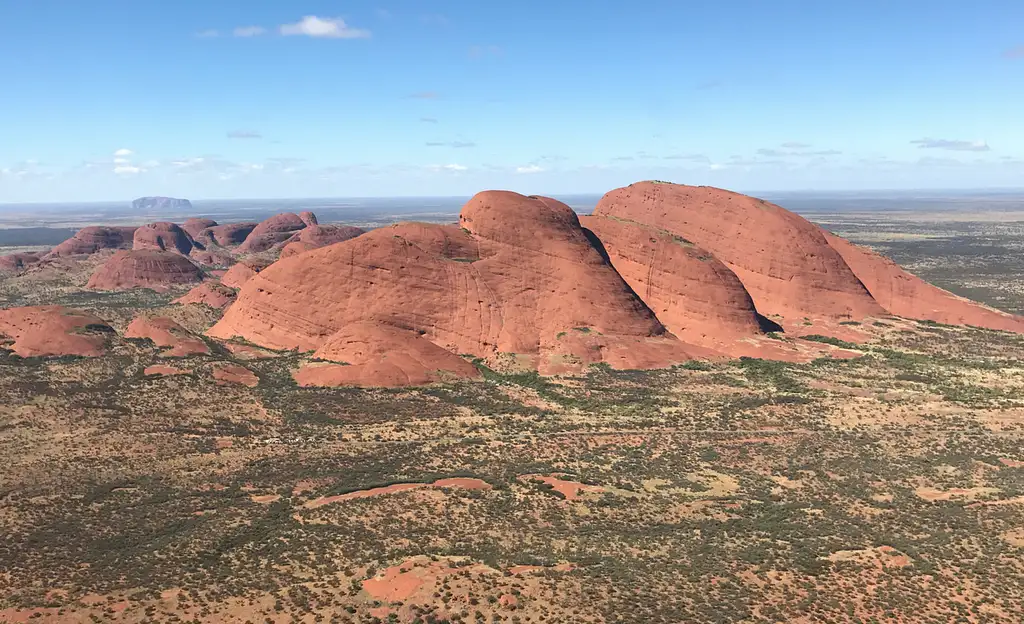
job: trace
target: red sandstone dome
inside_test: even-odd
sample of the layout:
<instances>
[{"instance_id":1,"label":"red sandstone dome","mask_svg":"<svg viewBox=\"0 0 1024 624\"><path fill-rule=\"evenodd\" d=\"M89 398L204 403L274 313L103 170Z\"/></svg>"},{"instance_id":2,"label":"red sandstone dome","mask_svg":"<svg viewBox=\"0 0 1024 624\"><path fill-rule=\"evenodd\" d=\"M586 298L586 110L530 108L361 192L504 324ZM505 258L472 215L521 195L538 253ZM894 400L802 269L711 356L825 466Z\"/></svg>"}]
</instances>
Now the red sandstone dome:
<instances>
[{"instance_id":1,"label":"red sandstone dome","mask_svg":"<svg viewBox=\"0 0 1024 624\"><path fill-rule=\"evenodd\" d=\"M651 182L642 182L608 192L593 211L596 216L638 223L660 229L690 241L707 250L735 273L751 296L758 311L765 316L781 317L780 322L788 328L798 327L806 318L831 320L868 317L885 313L836 250L832 248L819 228L801 217L778 206L758 199L711 187L697 187Z\"/></svg>"},{"instance_id":2,"label":"red sandstone dome","mask_svg":"<svg viewBox=\"0 0 1024 624\"><path fill-rule=\"evenodd\" d=\"M133 250L153 250L177 252L187 256L193 249L192 237L176 224L169 222L155 222L140 227L134 232L133 245Z\"/></svg>"},{"instance_id":3,"label":"red sandstone dome","mask_svg":"<svg viewBox=\"0 0 1024 624\"><path fill-rule=\"evenodd\" d=\"M212 219L197 217L190 217L182 224L181 228L186 232L194 239L205 229L214 227L218 225L216 221Z\"/></svg>"},{"instance_id":4,"label":"red sandstone dome","mask_svg":"<svg viewBox=\"0 0 1024 624\"><path fill-rule=\"evenodd\" d=\"M271 264L270 260L264 260L256 258L252 258L237 263L229 268L221 278L221 283L226 286L233 288L240 288L251 278Z\"/></svg>"},{"instance_id":5,"label":"red sandstone dome","mask_svg":"<svg viewBox=\"0 0 1024 624\"><path fill-rule=\"evenodd\" d=\"M206 342L192 334L170 318L156 316L140 315L131 322L124 333L125 338L142 338L151 340L156 346L166 348L162 355L173 357L178 357L196 354L208 354L210 350Z\"/></svg>"},{"instance_id":6,"label":"red sandstone dome","mask_svg":"<svg viewBox=\"0 0 1024 624\"><path fill-rule=\"evenodd\" d=\"M131 246L134 232L137 228L133 227L121 227L89 226L80 230L71 238L54 247L45 257L50 258L77 255L91 254L102 249L112 249L127 248Z\"/></svg>"},{"instance_id":7,"label":"red sandstone dome","mask_svg":"<svg viewBox=\"0 0 1024 624\"><path fill-rule=\"evenodd\" d=\"M336 225L317 225L313 224L292 235L286 242L279 257L283 258L328 245L348 240L364 233L362 229L354 226Z\"/></svg>"},{"instance_id":8,"label":"red sandstone dome","mask_svg":"<svg viewBox=\"0 0 1024 624\"><path fill-rule=\"evenodd\" d=\"M31 265L38 263L40 259L40 253L28 252L26 253L16 253L4 255L0 255L0 271L9 272L18 272L26 268Z\"/></svg>"},{"instance_id":9,"label":"red sandstone dome","mask_svg":"<svg viewBox=\"0 0 1024 624\"><path fill-rule=\"evenodd\" d=\"M502 353L517 353L545 372L580 369L593 362L607 362L616 367L651 367L711 354L709 350L683 344L672 336L594 247L570 207L551 199L493 191L478 194L461 210L460 227L409 223L373 230L356 238L279 261L249 280L221 321L210 330L210 335L221 338L238 336L271 348L314 350L325 344L331 336L353 322L372 322L407 329L450 352L489 357Z\"/></svg>"},{"instance_id":10,"label":"red sandstone dome","mask_svg":"<svg viewBox=\"0 0 1024 624\"><path fill-rule=\"evenodd\" d=\"M203 304L216 309L221 309L225 308L235 300L236 293L233 289L216 282L211 282L207 281L197 286L181 297L173 301L173 303L180 304Z\"/></svg>"},{"instance_id":11,"label":"red sandstone dome","mask_svg":"<svg viewBox=\"0 0 1024 624\"><path fill-rule=\"evenodd\" d=\"M291 213L281 213L263 221L256 226L238 249L242 253L255 253L265 251L289 239L293 233L306 227L308 223L298 215Z\"/></svg>"},{"instance_id":12,"label":"red sandstone dome","mask_svg":"<svg viewBox=\"0 0 1024 624\"><path fill-rule=\"evenodd\" d=\"M213 226L200 231L194 238L205 245L218 245L224 247L231 247L242 244L258 224L254 222L245 222L243 223L231 223Z\"/></svg>"},{"instance_id":13,"label":"red sandstone dome","mask_svg":"<svg viewBox=\"0 0 1024 624\"><path fill-rule=\"evenodd\" d=\"M9 348L22 357L72 355L93 357L104 354L107 339L113 334L113 330L102 320L86 312L64 308L60 306L33 306L0 310L0 335L14 341Z\"/></svg>"},{"instance_id":14,"label":"red sandstone dome","mask_svg":"<svg viewBox=\"0 0 1024 624\"><path fill-rule=\"evenodd\" d=\"M186 257L174 252L154 250L118 251L94 272L87 284L88 288L103 290L116 290L140 287L162 290L170 286L198 282L204 278L199 268Z\"/></svg>"},{"instance_id":15,"label":"red sandstone dome","mask_svg":"<svg viewBox=\"0 0 1024 624\"><path fill-rule=\"evenodd\" d=\"M318 225L318 221L316 216L313 212L309 211L304 211L299 213L299 218L308 226L313 226Z\"/></svg>"}]
</instances>

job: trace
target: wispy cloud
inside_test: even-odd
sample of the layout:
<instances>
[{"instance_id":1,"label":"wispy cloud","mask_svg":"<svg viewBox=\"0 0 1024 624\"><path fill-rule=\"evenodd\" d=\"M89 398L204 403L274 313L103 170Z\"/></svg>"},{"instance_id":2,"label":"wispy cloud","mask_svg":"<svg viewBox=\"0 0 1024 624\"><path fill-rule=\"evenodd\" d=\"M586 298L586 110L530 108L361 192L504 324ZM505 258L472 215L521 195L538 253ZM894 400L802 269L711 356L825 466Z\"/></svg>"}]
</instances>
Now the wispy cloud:
<instances>
[{"instance_id":1,"label":"wispy cloud","mask_svg":"<svg viewBox=\"0 0 1024 624\"><path fill-rule=\"evenodd\" d=\"M131 149L125 148L121 148L112 153L116 157L126 157L131 155L134 153Z\"/></svg>"},{"instance_id":2,"label":"wispy cloud","mask_svg":"<svg viewBox=\"0 0 1024 624\"><path fill-rule=\"evenodd\" d=\"M425 143L426 146L431 147L441 147L464 148L472 148L477 146L474 142L462 141L456 141L440 142L434 141Z\"/></svg>"},{"instance_id":3,"label":"wispy cloud","mask_svg":"<svg viewBox=\"0 0 1024 624\"><path fill-rule=\"evenodd\" d=\"M220 35L219 31L214 29L209 29L200 31L194 35L198 38L215 38Z\"/></svg>"},{"instance_id":4,"label":"wispy cloud","mask_svg":"<svg viewBox=\"0 0 1024 624\"><path fill-rule=\"evenodd\" d=\"M422 92L417 92L409 94L407 97L411 99L421 99L432 100L440 98L439 94L433 91L424 91Z\"/></svg>"},{"instance_id":5,"label":"wispy cloud","mask_svg":"<svg viewBox=\"0 0 1024 624\"><path fill-rule=\"evenodd\" d=\"M145 171L145 169L141 167L128 164L120 164L113 167L113 172L118 175L135 175L141 173Z\"/></svg>"},{"instance_id":6,"label":"wispy cloud","mask_svg":"<svg viewBox=\"0 0 1024 624\"><path fill-rule=\"evenodd\" d=\"M372 35L368 30L350 27L342 18L323 18L316 16L305 16L297 23L280 25L279 30L283 36L305 36L317 38L351 39L368 38Z\"/></svg>"},{"instance_id":7,"label":"wispy cloud","mask_svg":"<svg viewBox=\"0 0 1024 624\"><path fill-rule=\"evenodd\" d=\"M1015 60L1018 59L1024 59L1024 45L1020 45L1006 50L1003 54L1004 58Z\"/></svg>"},{"instance_id":8,"label":"wispy cloud","mask_svg":"<svg viewBox=\"0 0 1024 624\"><path fill-rule=\"evenodd\" d=\"M452 163L453 164L433 165L426 166L427 170L438 172L446 172L459 173L467 171L468 167L460 164Z\"/></svg>"},{"instance_id":9,"label":"wispy cloud","mask_svg":"<svg viewBox=\"0 0 1024 624\"><path fill-rule=\"evenodd\" d=\"M374 11L378 18L383 19L391 19L393 16L393 14L389 9L379 8Z\"/></svg>"},{"instance_id":10,"label":"wispy cloud","mask_svg":"<svg viewBox=\"0 0 1024 624\"><path fill-rule=\"evenodd\" d=\"M761 148L756 151L757 155L772 158L799 157L823 157L841 155L842 151L833 149L823 150L810 150L811 145L802 143L788 142L780 146L787 149L765 148Z\"/></svg>"},{"instance_id":11,"label":"wispy cloud","mask_svg":"<svg viewBox=\"0 0 1024 624\"><path fill-rule=\"evenodd\" d=\"M265 28L260 26L245 26L233 29L232 33L234 37L241 37L243 38L260 36L267 32Z\"/></svg>"},{"instance_id":12,"label":"wispy cloud","mask_svg":"<svg viewBox=\"0 0 1024 624\"><path fill-rule=\"evenodd\" d=\"M503 55L503 49L496 45L474 45L469 47L469 54L470 58L482 58L487 56L491 56L495 57Z\"/></svg>"},{"instance_id":13,"label":"wispy cloud","mask_svg":"<svg viewBox=\"0 0 1024 624\"><path fill-rule=\"evenodd\" d=\"M421 21L425 24L435 26L446 27L451 25L451 21L447 16L440 14L426 14L421 17Z\"/></svg>"},{"instance_id":14,"label":"wispy cloud","mask_svg":"<svg viewBox=\"0 0 1024 624\"><path fill-rule=\"evenodd\" d=\"M619 156L611 158L612 161L620 161L618 162L632 161L636 159L632 156Z\"/></svg>"},{"instance_id":15,"label":"wispy cloud","mask_svg":"<svg viewBox=\"0 0 1024 624\"><path fill-rule=\"evenodd\" d=\"M666 160L679 160L691 162L705 163L709 163L710 159L705 154L673 154L662 157Z\"/></svg>"},{"instance_id":16,"label":"wispy cloud","mask_svg":"<svg viewBox=\"0 0 1024 624\"><path fill-rule=\"evenodd\" d=\"M515 172L518 174L530 174L539 173L545 171L544 167L534 164L516 167Z\"/></svg>"},{"instance_id":17,"label":"wispy cloud","mask_svg":"<svg viewBox=\"0 0 1024 624\"><path fill-rule=\"evenodd\" d=\"M438 119L430 117L422 117L418 120L423 123L437 124L438 123Z\"/></svg>"},{"instance_id":18,"label":"wispy cloud","mask_svg":"<svg viewBox=\"0 0 1024 624\"><path fill-rule=\"evenodd\" d=\"M806 143L798 142L786 142L781 144L781 147L788 149L806 149L811 147L811 145Z\"/></svg>"},{"instance_id":19,"label":"wispy cloud","mask_svg":"<svg viewBox=\"0 0 1024 624\"><path fill-rule=\"evenodd\" d=\"M941 139L924 138L909 142L916 145L921 149L938 149L954 151L961 151L984 152L990 151L990 148L985 141L974 141Z\"/></svg>"},{"instance_id":20,"label":"wispy cloud","mask_svg":"<svg viewBox=\"0 0 1024 624\"><path fill-rule=\"evenodd\" d=\"M256 131L248 130L234 130L227 132L226 136L230 139L263 139L262 134Z\"/></svg>"},{"instance_id":21,"label":"wispy cloud","mask_svg":"<svg viewBox=\"0 0 1024 624\"><path fill-rule=\"evenodd\" d=\"M943 167L952 166L959 166L965 164L957 159L949 158L923 157L918 160L916 164L920 166L934 167L937 166Z\"/></svg>"}]
</instances>

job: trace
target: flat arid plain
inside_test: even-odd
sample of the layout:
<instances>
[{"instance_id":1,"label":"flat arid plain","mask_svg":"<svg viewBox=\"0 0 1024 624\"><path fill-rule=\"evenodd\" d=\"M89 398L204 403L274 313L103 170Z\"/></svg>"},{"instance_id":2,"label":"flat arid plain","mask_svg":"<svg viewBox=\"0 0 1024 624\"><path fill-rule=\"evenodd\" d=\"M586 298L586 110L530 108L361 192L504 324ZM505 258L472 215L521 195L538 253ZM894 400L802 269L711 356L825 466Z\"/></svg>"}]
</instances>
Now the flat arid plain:
<instances>
[{"instance_id":1,"label":"flat arid plain","mask_svg":"<svg viewBox=\"0 0 1024 624\"><path fill-rule=\"evenodd\" d=\"M536 313L540 350L529 356L495 347L485 354L467 339L452 353L445 319L431 321L437 332L406 324L304 347L313 334L281 331L305 311L267 305L264 290L285 299L310 258L338 263L337 250L369 243L427 245L420 230L354 232L316 222L305 214L288 232L251 224L244 237L205 223L183 224L191 250L168 224L107 236L97 248L45 252L65 237L43 228L32 243L6 229L0 239L23 256L0 272L0 398L0 621L21 622L888 622L1019 622L1024 600L1024 334L890 314L893 304L851 261L850 265L885 309L859 315L804 314L822 295L789 299L776 315L766 310L767 281L789 266L747 270L724 243L710 253L692 250L710 244L660 225L648 244L680 246L699 267L722 258L752 295L760 323L742 334L739 312L756 312L741 296L674 316L669 287L653 288L653 272L632 271L621 227L640 227L610 205L582 225L601 236L603 257L587 267L611 265L694 357L662 356L666 336L656 335L658 366L619 366L648 346L646 335L620 347L595 311L595 323L556 328L557 315ZM1024 210L980 201L953 209L798 209L827 231L885 254L914 274L961 297L1013 314L1024 314ZM486 272L495 236L483 229L494 199L463 209L463 223L443 232L454 249L445 270ZM440 366L401 362L396 374L371 347L396 343ZM354 315L346 296L317 291L309 303ZM713 332L689 331L699 311L708 327L730 327L728 344ZM551 202L515 197L547 219ZM740 244L737 249L771 256L775 251ZM364 306L382 305L376 294L359 300ZM728 302L737 314L714 316ZM393 315L418 302L397 302ZM558 223L570 236L581 226ZM396 269L375 260L374 271Z\"/></svg>"}]
</instances>

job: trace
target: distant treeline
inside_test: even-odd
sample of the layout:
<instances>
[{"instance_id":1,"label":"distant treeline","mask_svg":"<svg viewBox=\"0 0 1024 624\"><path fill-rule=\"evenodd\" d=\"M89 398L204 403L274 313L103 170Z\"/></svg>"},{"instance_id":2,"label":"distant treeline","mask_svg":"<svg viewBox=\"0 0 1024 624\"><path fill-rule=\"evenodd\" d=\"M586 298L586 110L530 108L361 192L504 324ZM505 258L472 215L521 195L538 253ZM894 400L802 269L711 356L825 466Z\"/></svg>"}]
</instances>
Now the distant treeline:
<instances>
[{"instance_id":1,"label":"distant treeline","mask_svg":"<svg viewBox=\"0 0 1024 624\"><path fill-rule=\"evenodd\" d=\"M30 227L28 228L20 228L0 229L0 247L25 246L51 246L56 245L70 238L76 233L77 229L62 228Z\"/></svg>"}]
</instances>

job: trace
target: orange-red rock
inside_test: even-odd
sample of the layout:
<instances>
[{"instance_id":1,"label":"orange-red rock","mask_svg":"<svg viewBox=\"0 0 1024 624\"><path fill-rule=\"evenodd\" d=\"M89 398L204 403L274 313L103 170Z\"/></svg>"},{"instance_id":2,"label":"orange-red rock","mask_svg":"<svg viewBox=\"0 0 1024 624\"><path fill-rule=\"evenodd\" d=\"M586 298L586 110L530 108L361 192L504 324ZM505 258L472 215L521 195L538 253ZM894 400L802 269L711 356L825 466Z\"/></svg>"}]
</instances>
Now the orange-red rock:
<instances>
[{"instance_id":1,"label":"orange-red rock","mask_svg":"<svg viewBox=\"0 0 1024 624\"><path fill-rule=\"evenodd\" d=\"M209 267L218 267L231 266L236 262L233 256L228 252L217 247L212 247L209 249L200 249L198 246L193 248L189 256L193 261L201 265Z\"/></svg>"},{"instance_id":2,"label":"orange-red rock","mask_svg":"<svg viewBox=\"0 0 1024 624\"><path fill-rule=\"evenodd\" d=\"M195 237L195 239L207 245L213 244L225 247L231 247L242 244L258 224L254 222L241 222L239 223L231 223L213 226L200 231Z\"/></svg>"},{"instance_id":3,"label":"orange-red rock","mask_svg":"<svg viewBox=\"0 0 1024 624\"><path fill-rule=\"evenodd\" d=\"M373 322L357 322L348 324L329 338L315 352L313 357L347 364L313 364L302 367L294 376L299 385L331 386L342 385L391 387L407 385L417 385L460 378L477 378L481 375L473 364L423 338L418 332Z\"/></svg>"},{"instance_id":4,"label":"orange-red rock","mask_svg":"<svg viewBox=\"0 0 1024 624\"><path fill-rule=\"evenodd\" d=\"M318 221L316 216L313 212L309 211L304 211L299 213L299 218L308 226L314 226L318 224Z\"/></svg>"},{"instance_id":5,"label":"orange-red rock","mask_svg":"<svg viewBox=\"0 0 1024 624\"><path fill-rule=\"evenodd\" d=\"M157 316L141 315L131 321L124 334L125 338L141 338L151 340L155 345L167 349L161 354L172 357L180 357L197 354L209 354L209 348L205 341L192 334L170 318Z\"/></svg>"},{"instance_id":6,"label":"orange-red rock","mask_svg":"<svg viewBox=\"0 0 1024 624\"><path fill-rule=\"evenodd\" d=\"M189 217L180 227L194 239L205 229L217 226L218 224L215 220L207 218L195 217Z\"/></svg>"},{"instance_id":7,"label":"orange-red rock","mask_svg":"<svg viewBox=\"0 0 1024 624\"><path fill-rule=\"evenodd\" d=\"M265 220L258 224L239 247L238 251L242 253L255 253L268 250L290 238L294 232L307 227L307 223L298 215L291 213L281 213Z\"/></svg>"},{"instance_id":8,"label":"orange-red rock","mask_svg":"<svg viewBox=\"0 0 1024 624\"><path fill-rule=\"evenodd\" d=\"M221 363L213 366L212 371L212 375L219 383L228 384L237 384L244 385L248 387L254 387L258 385L259 379L253 372L246 368L238 365L233 364Z\"/></svg>"},{"instance_id":9,"label":"orange-red rock","mask_svg":"<svg viewBox=\"0 0 1024 624\"><path fill-rule=\"evenodd\" d=\"M283 247L279 257L284 258L317 248L351 239L363 233L362 229L354 226L336 225L311 225L290 236Z\"/></svg>"},{"instance_id":10,"label":"orange-red rock","mask_svg":"<svg viewBox=\"0 0 1024 624\"><path fill-rule=\"evenodd\" d=\"M203 275L199 268L186 257L174 252L153 250L118 251L95 271L88 282L87 287L100 290L116 290L140 287L162 290L174 285L186 284L202 281Z\"/></svg>"},{"instance_id":11,"label":"orange-red rock","mask_svg":"<svg viewBox=\"0 0 1024 624\"><path fill-rule=\"evenodd\" d=\"M930 284L904 270L891 260L869 249L854 244L830 233L824 232L827 241L844 259L879 304L894 315L915 319L933 321L946 324L973 326L1024 333L1024 317L1011 315L960 297Z\"/></svg>"},{"instance_id":12,"label":"orange-red rock","mask_svg":"<svg viewBox=\"0 0 1024 624\"><path fill-rule=\"evenodd\" d=\"M152 365L147 367L143 370L143 374L147 376L171 376L187 374L191 373L191 370L178 368L165 365Z\"/></svg>"},{"instance_id":13,"label":"orange-red rock","mask_svg":"<svg viewBox=\"0 0 1024 624\"><path fill-rule=\"evenodd\" d=\"M270 265L270 261L255 258L251 258L242 262L236 263L227 270L221 278L221 283L232 288L240 288L250 279L265 268Z\"/></svg>"},{"instance_id":14,"label":"orange-red rock","mask_svg":"<svg viewBox=\"0 0 1024 624\"><path fill-rule=\"evenodd\" d=\"M0 335L12 340L11 349L21 357L75 355L92 357L104 354L107 339L113 334L113 330L102 320L88 313L59 306L32 306L0 310Z\"/></svg>"},{"instance_id":15,"label":"orange-red rock","mask_svg":"<svg viewBox=\"0 0 1024 624\"><path fill-rule=\"evenodd\" d=\"M594 215L642 223L684 238L709 251L735 273L751 296L758 311L765 316L780 315L784 324L800 324L804 318L831 320L885 314L835 249L829 245L820 229L803 218L780 207L762 200L719 189L650 182L642 182L608 192L594 210Z\"/></svg>"},{"instance_id":16,"label":"orange-red rock","mask_svg":"<svg viewBox=\"0 0 1024 624\"><path fill-rule=\"evenodd\" d=\"M484 192L471 199L462 210L459 227L408 223L374 230L353 239L278 261L244 284L238 300L209 334L219 338L241 337L270 348L312 350L319 348L334 334L353 322L370 321L406 328L450 352L489 357L502 353L522 354L544 372L578 370L594 362L607 362L619 368L659 366L709 353L674 339L589 241L573 210L558 201L506 192Z\"/></svg>"},{"instance_id":17,"label":"orange-red rock","mask_svg":"<svg viewBox=\"0 0 1024 624\"><path fill-rule=\"evenodd\" d=\"M0 271L9 272L18 272L33 264L39 263L40 258L40 254L32 252L20 253L0 255Z\"/></svg>"},{"instance_id":18,"label":"orange-red rock","mask_svg":"<svg viewBox=\"0 0 1024 624\"><path fill-rule=\"evenodd\" d=\"M118 227L90 226L81 229L71 238L54 247L45 257L50 258L89 254L93 253L102 249L110 249L127 248L131 246L134 232L138 228L132 227Z\"/></svg>"},{"instance_id":19,"label":"orange-red rock","mask_svg":"<svg viewBox=\"0 0 1024 624\"><path fill-rule=\"evenodd\" d=\"M192 250L193 244L192 237L176 224L169 222L155 222L140 227L134 232L133 241L133 250L148 250L173 251L187 256Z\"/></svg>"},{"instance_id":20,"label":"orange-red rock","mask_svg":"<svg viewBox=\"0 0 1024 624\"><path fill-rule=\"evenodd\" d=\"M235 301L236 294L235 290L216 282L212 282L208 281L200 284L181 297L173 301L173 303L180 304L203 304L216 309L223 309Z\"/></svg>"}]
</instances>

